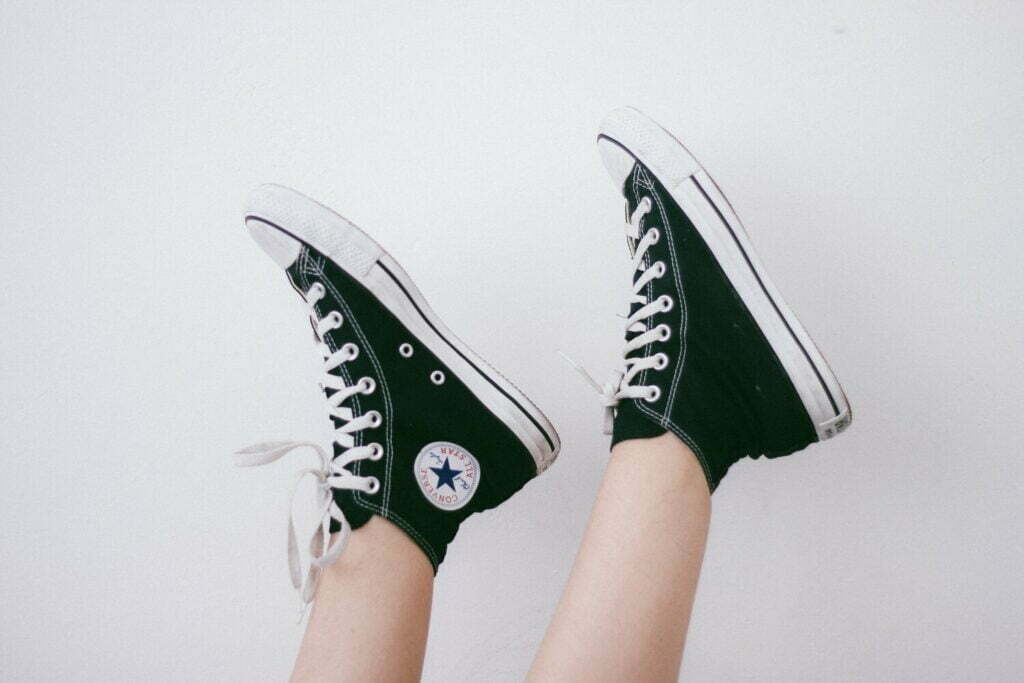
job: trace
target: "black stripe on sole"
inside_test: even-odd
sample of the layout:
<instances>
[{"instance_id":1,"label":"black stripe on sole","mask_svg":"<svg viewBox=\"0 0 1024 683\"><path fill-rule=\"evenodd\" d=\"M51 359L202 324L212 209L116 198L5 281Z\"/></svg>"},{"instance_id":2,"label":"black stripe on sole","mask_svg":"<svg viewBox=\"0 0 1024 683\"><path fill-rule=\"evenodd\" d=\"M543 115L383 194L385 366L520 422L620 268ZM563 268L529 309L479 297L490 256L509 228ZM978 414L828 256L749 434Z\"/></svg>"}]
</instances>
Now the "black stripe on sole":
<instances>
[{"instance_id":1,"label":"black stripe on sole","mask_svg":"<svg viewBox=\"0 0 1024 683\"><path fill-rule=\"evenodd\" d=\"M841 414L836 400L824 379L818 367L813 361L804 345L795 334L789 322L782 313L775 301L766 288L761 278L731 226L724 216L719 208L700 184L695 175L691 175L688 179L692 181L714 210L729 232L732 238L765 295L813 370L827 397L834 412L837 417ZM614 144L630 155L638 163L647 167L628 147L618 140L601 132L597 137L598 141L603 139ZM665 131L674 140L674 136ZM676 145L683 146L676 140ZM697 161L698 168L703 168Z\"/></svg>"},{"instance_id":2,"label":"black stripe on sole","mask_svg":"<svg viewBox=\"0 0 1024 683\"><path fill-rule=\"evenodd\" d=\"M416 303L414 299L395 275L382 263L378 262L375 264L385 271L404 293L425 322L444 342L496 389L509 400L525 415L544 437L552 452L555 450L554 442L547 432L529 412L512 396L474 363L443 335L437 329Z\"/></svg>"},{"instance_id":3,"label":"black stripe on sole","mask_svg":"<svg viewBox=\"0 0 1024 683\"><path fill-rule=\"evenodd\" d=\"M479 374L519 409L541 433L553 454L555 450L554 440L532 415L512 396L486 373L468 358L449 340L444 336L428 318L402 283L384 264L376 260L375 265L379 266L395 283L427 324L442 340ZM254 220L263 223L284 233L309 248L321 253L318 249L290 231L264 218L254 215L246 215L244 221ZM546 464L550 464L549 458Z\"/></svg>"},{"instance_id":4,"label":"black stripe on sole","mask_svg":"<svg viewBox=\"0 0 1024 683\"><path fill-rule=\"evenodd\" d=\"M744 258L750 270L754 275L762 291L785 326L787 330L800 349L805 358L814 371L817 378L825 392L836 416L840 416L840 411L834 397L817 366L811 358L809 353L792 328L790 324L767 289L746 251L737 237L732 227L716 204L708 194L695 176L691 176L690 179L712 207L722 222L726 227L735 244Z\"/></svg>"}]
</instances>

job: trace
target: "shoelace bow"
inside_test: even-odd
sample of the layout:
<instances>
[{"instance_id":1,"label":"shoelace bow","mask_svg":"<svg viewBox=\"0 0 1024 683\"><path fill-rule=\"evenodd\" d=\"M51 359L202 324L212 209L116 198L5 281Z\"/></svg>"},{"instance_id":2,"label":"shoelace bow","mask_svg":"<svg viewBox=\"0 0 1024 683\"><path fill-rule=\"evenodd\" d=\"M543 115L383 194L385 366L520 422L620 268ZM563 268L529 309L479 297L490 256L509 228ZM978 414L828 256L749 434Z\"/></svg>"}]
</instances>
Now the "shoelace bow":
<instances>
[{"instance_id":1,"label":"shoelace bow","mask_svg":"<svg viewBox=\"0 0 1024 683\"><path fill-rule=\"evenodd\" d=\"M317 318L316 305L326 294L324 286L318 281L305 294L311 320L317 333L319 348L324 357L322 387L334 390L327 399L330 416L344 422L335 431L334 442L346 449L334 458L318 444L307 441L274 441L255 444L234 453L236 466L246 467L266 465L297 449L310 448L319 456L319 466L301 470L291 495L288 531L288 561L291 580L300 597L300 618L313 598L322 570L337 560L346 547L351 531L351 526L334 500L333 490L359 490L372 495L378 491L380 484L378 478L357 476L346 467L359 460L379 460L383 455L383 448L378 442L355 447L355 434L364 429L378 427L383 419L378 411L371 411L356 417L351 408L341 404L357 393L372 394L377 386L372 378L366 377L348 386L340 376L331 372L359 356L359 348L348 342L333 352L324 340L327 333L343 326L343 317L335 310L322 318ZM311 534L308 545L310 563L303 577L293 511L294 497L303 478L313 476L317 483L315 502L319 524ZM341 529L334 541L329 541L329 526L332 519L340 524Z\"/></svg>"},{"instance_id":2,"label":"shoelace bow","mask_svg":"<svg viewBox=\"0 0 1024 683\"><path fill-rule=\"evenodd\" d=\"M639 385L631 384L636 377L646 369L664 370L668 363L668 356L662 352L651 356L628 356L632 352L645 346L654 341L667 341L672 333L665 323L650 329L645 321L658 313L670 311L674 302L665 294L650 302L643 291L652 280L664 276L666 269L664 262L659 261L650 266L645 265L645 256L649 248L660 241L660 233L657 228L650 228L640 237L641 220L651 211L652 203L649 197L643 197L637 206L631 213L625 228L626 235L636 243L633 253L631 273L636 275L628 305L640 304L638 308L626 318L626 332L636 334L626 342L622 352L622 365L611 372L610 378L603 385L598 383L587 370L569 356L562 355L600 395L604 411L604 432L609 435L613 433L614 411L620 400L641 398L653 402L660 397L660 388L655 385Z\"/></svg>"}]
</instances>

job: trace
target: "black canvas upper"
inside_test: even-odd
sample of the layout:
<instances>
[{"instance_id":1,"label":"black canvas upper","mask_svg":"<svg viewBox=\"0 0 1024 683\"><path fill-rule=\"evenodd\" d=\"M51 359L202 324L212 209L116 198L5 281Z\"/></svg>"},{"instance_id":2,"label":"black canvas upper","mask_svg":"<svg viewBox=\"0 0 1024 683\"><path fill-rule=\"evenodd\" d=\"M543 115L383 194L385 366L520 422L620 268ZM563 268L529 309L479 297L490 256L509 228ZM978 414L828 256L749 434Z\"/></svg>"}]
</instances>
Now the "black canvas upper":
<instances>
[{"instance_id":1,"label":"black canvas upper","mask_svg":"<svg viewBox=\"0 0 1024 683\"><path fill-rule=\"evenodd\" d=\"M649 327L667 323L672 333L667 342L656 341L629 354L646 357L663 351L670 360L665 370L646 369L631 382L637 385L658 385L661 397L651 403L643 399L620 400L616 413L612 445L626 439L653 437L671 430L695 452L703 467L712 492L734 462L746 456L780 456L799 450L817 439L815 429L797 393L771 346L690 219L647 167L637 162L622 187L629 213L634 211L644 197L650 197L652 208L642 221L639 235L656 226L662 237L645 253L645 267L661 261L667 266L665 276L651 280L644 293L649 302L666 293L674 302L673 308L646 321ZM631 252L636 242L629 239Z\"/></svg>"},{"instance_id":2,"label":"black canvas upper","mask_svg":"<svg viewBox=\"0 0 1024 683\"><path fill-rule=\"evenodd\" d=\"M343 317L342 327L326 333L324 341L333 352L349 341L359 347L359 356L334 370L350 385L366 376L377 382L373 394L355 394L344 402L358 416L377 409L383 418L380 427L355 432L356 446L377 442L384 446L384 457L377 461L363 459L348 466L358 476L376 476L382 485L375 494L349 490L334 490L335 500L354 529L360 527L376 513L398 525L420 546L436 570L460 524L470 514L494 507L512 495L538 472L534 459L521 440L497 417L367 289L329 259L309 246L303 246L298 258L286 271L295 288L304 294L317 281L326 287L326 295L317 303L316 312L320 319L336 309ZM439 441L452 442L469 451L480 463L481 476L476 490L466 506L452 512L438 508L425 497L414 476L414 460L426 444ZM434 371L443 372L444 382L438 385L429 378ZM412 355L406 358L398 351L404 343L412 346ZM335 444L335 457L345 449ZM335 419L335 428L345 423Z\"/></svg>"}]
</instances>

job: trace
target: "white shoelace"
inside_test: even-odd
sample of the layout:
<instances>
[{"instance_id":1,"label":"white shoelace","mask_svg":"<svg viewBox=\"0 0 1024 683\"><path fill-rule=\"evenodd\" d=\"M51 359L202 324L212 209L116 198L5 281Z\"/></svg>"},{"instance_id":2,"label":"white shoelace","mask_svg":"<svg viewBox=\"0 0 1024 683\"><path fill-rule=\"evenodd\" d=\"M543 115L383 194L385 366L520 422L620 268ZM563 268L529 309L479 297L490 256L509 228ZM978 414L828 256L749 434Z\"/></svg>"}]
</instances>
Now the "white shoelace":
<instances>
[{"instance_id":1,"label":"white shoelace","mask_svg":"<svg viewBox=\"0 0 1024 683\"><path fill-rule=\"evenodd\" d=\"M655 341L667 341L671 335L671 329L664 323L650 329L645 321L659 313L670 311L674 301L667 294L649 302L643 291L651 280L665 276L667 266L661 260L648 267L644 260L647 250L661 239L657 228L650 228L640 237L640 227L643 217L651 211L652 205L650 198L645 195L631 214L625 228L626 235L636 242L633 255L631 273L641 272L634 281L632 295L629 300L630 309L635 304L641 304L626 320L626 333L638 333L625 344L622 352L623 360L621 367L613 371L609 380L602 386L580 365L569 357L565 357L597 391L601 395L604 408L604 430L607 435L612 433L615 408L621 399L643 399L650 402L657 401L662 391L657 385L630 384L645 369L663 370L668 364L668 356L664 353L640 357L628 357L630 353Z\"/></svg>"},{"instance_id":2,"label":"white shoelace","mask_svg":"<svg viewBox=\"0 0 1024 683\"><path fill-rule=\"evenodd\" d=\"M311 320L316 330L320 349L324 357L322 386L335 390L328 398L329 415L344 422L335 432L334 441L346 449L333 459L320 445L312 442L288 441L262 442L235 452L236 465L246 467L268 464L299 448L312 448L319 456L319 467L305 469L300 472L292 493L292 502L303 477L312 476L317 480L316 507L320 522L310 536L309 545L310 565L303 576L291 502L288 532L288 561L292 584L299 593L302 613L313 598L322 570L337 560L345 548L352 528L335 502L332 490L359 490L371 495L379 491L380 483L376 477L361 477L346 469L347 465L360 460L379 460L383 455L383 448L378 442L356 447L354 434L364 429L379 427L383 418L374 410L355 418L351 408L341 405L356 393L373 394L377 385L371 377L364 377L352 385L346 385L341 377L331 372L359 355L359 347L347 342L333 353L324 340L327 333L342 326L343 318L339 312L333 311L321 319L317 318L315 306L325 295L325 287L317 281L305 294ZM329 544L329 525L332 518L342 526L334 542Z\"/></svg>"}]
</instances>

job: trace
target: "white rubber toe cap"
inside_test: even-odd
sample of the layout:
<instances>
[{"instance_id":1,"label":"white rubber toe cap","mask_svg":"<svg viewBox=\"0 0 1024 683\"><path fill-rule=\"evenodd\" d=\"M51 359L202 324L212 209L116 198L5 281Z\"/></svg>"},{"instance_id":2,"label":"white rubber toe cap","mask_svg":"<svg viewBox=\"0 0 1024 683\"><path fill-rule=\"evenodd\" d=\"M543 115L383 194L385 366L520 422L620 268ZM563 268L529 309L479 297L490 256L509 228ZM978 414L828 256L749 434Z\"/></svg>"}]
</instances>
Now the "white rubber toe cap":
<instances>
[{"instance_id":1,"label":"white rubber toe cap","mask_svg":"<svg viewBox=\"0 0 1024 683\"><path fill-rule=\"evenodd\" d=\"M617 188L621 191L627 178L635 165L635 158L618 144L605 137L598 137L598 149L604 164Z\"/></svg>"},{"instance_id":2,"label":"white rubber toe cap","mask_svg":"<svg viewBox=\"0 0 1024 683\"><path fill-rule=\"evenodd\" d=\"M606 166L615 182L622 183L632 166L624 171L625 163L622 155L639 160L655 174L665 187L672 189L702 168L679 141L659 125L641 112L631 107L624 107L610 112L602 123L599 134L599 147ZM616 142L620 147L621 153L612 151Z\"/></svg>"},{"instance_id":3,"label":"white rubber toe cap","mask_svg":"<svg viewBox=\"0 0 1024 683\"><path fill-rule=\"evenodd\" d=\"M244 207L246 228L259 246L283 269L290 267L298 257L302 246L300 241L273 225L280 225L280 219L273 209L277 204L278 195L287 189L279 186L267 184L255 188L250 194Z\"/></svg>"},{"instance_id":4,"label":"white rubber toe cap","mask_svg":"<svg viewBox=\"0 0 1024 683\"><path fill-rule=\"evenodd\" d=\"M283 232L261 221L254 219L246 219L246 226L251 236L264 251L268 253L277 264L285 270L296 261L301 249L301 243Z\"/></svg>"}]
</instances>

